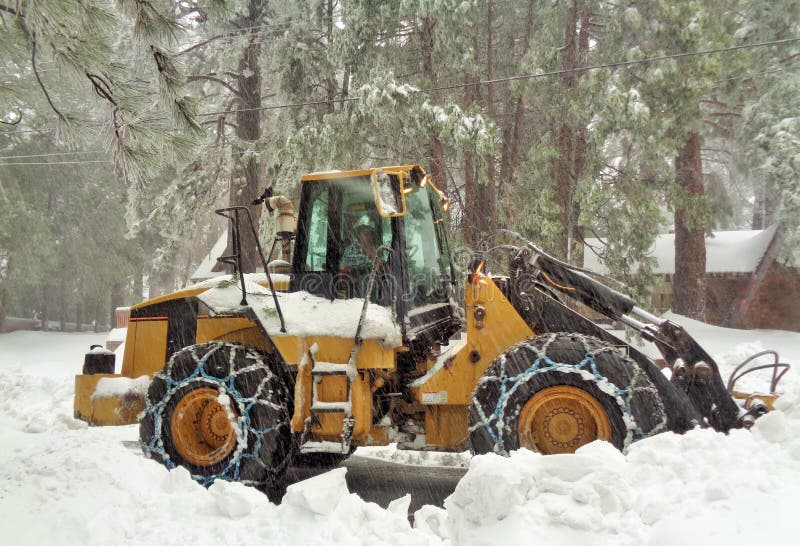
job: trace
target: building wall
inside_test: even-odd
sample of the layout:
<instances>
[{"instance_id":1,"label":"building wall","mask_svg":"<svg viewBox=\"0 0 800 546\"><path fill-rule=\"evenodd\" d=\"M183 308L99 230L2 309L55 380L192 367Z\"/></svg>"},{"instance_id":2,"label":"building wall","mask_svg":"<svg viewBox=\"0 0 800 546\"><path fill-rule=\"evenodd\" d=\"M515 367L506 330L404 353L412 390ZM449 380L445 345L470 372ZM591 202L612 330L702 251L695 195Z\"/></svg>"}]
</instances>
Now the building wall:
<instances>
[{"instance_id":1,"label":"building wall","mask_svg":"<svg viewBox=\"0 0 800 546\"><path fill-rule=\"evenodd\" d=\"M723 326L750 329L780 329L800 332L800 269L773 264L761 285L757 296L748 313L742 311L742 301L746 296L748 287L753 278L752 274L726 274L708 275L707 282L706 323ZM666 311L671 305L672 285L670 276L666 276L653 292L652 307L658 312Z\"/></svg>"},{"instance_id":2,"label":"building wall","mask_svg":"<svg viewBox=\"0 0 800 546\"><path fill-rule=\"evenodd\" d=\"M751 306L749 312L742 316L742 323L746 328L777 329L796 331L800 332L800 268L788 268L777 263L773 263L762 284L758 296Z\"/></svg>"},{"instance_id":3,"label":"building wall","mask_svg":"<svg viewBox=\"0 0 800 546\"><path fill-rule=\"evenodd\" d=\"M737 322L738 304L746 295L747 288L752 280L752 274L735 274L722 276L708 275L707 280L706 309L706 322L716 325L731 326Z\"/></svg>"}]
</instances>

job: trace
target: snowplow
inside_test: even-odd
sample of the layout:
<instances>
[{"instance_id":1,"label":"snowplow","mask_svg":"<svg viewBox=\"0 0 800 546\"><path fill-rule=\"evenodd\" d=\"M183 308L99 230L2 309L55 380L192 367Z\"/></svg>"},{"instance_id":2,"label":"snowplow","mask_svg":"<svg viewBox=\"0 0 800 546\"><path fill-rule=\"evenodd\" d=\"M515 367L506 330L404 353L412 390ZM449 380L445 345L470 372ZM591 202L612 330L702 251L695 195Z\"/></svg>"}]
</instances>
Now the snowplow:
<instances>
[{"instance_id":1,"label":"snowplow","mask_svg":"<svg viewBox=\"0 0 800 546\"><path fill-rule=\"evenodd\" d=\"M736 392L734 378L726 385L713 358L680 325L654 315L585 271L558 260L515 233L506 275L488 274L483 257L477 257L466 272L456 273L445 228L447 199L420 166L409 165L303 175L296 217L290 200L267 192L258 200L279 214L277 234L269 253L258 247L264 273L242 274L241 231L255 230L247 206L217 210L229 222L233 252L218 259L232 266L235 272L131 307L121 373L96 365L75 378L75 416L99 426L139 422L140 444L145 455L169 467L184 465L201 484L223 479L270 487L281 485L286 467L299 458L321 456L331 463L346 457L358 446L398 443L399 448L505 454L523 447L546 454L572 452L593 440L605 440L622 450L637 440L665 431L681 433L698 426L724 431L749 426L768 410L788 363L746 364L736 375L771 367L774 379L764 396ZM631 328L658 348L668 373L642 352L600 325L596 317L605 317ZM284 254L292 244L291 264L267 261L278 247Z\"/></svg>"}]
</instances>

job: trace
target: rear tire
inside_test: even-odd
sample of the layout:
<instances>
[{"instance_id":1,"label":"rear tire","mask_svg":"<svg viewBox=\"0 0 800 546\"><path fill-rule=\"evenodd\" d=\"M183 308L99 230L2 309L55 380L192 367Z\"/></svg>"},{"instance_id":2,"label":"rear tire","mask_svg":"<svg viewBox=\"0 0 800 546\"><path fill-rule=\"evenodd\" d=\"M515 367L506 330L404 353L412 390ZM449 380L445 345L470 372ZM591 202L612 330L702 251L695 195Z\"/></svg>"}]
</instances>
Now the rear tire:
<instances>
[{"instance_id":1,"label":"rear tire","mask_svg":"<svg viewBox=\"0 0 800 546\"><path fill-rule=\"evenodd\" d=\"M616 348L592 337L568 333L556 333L537 337L514 346L495 360L479 381L474 392L469 414L470 434L473 452L480 453L494 452L503 454L524 447L543 453L572 453L579 447L596 439L605 439L622 451L633 441L666 430L666 415L658 392L639 366Z\"/></svg>"},{"instance_id":2,"label":"rear tire","mask_svg":"<svg viewBox=\"0 0 800 546\"><path fill-rule=\"evenodd\" d=\"M187 347L173 354L163 370L155 375L148 390L145 407L140 423L140 444L146 456L160 462L170 469L178 465L187 468L194 479L206 486L219 479L267 487L279 486L291 453L290 410L292 403L291 392L282 377L278 375L271 356L249 347L223 342L211 342Z\"/></svg>"}]
</instances>

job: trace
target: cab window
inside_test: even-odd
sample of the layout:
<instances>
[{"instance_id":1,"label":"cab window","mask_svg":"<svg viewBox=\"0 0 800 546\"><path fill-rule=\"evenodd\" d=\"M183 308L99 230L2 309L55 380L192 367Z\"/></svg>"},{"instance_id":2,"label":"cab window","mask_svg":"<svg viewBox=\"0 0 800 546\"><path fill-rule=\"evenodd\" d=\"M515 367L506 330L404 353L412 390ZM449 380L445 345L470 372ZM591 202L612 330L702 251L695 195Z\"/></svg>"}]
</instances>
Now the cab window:
<instances>
[{"instance_id":1,"label":"cab window","mask_svg":"<svg viewBox=\"0 0 800 546\"><path fill-rule=\"evenodd\" d=\"M446 302L448 298L448 285L450 276L448 255L443 234L443 216L434 202L438 197L429 186L424 188L414 185L412 190L406 194L407 214L403 217L405 245L406 281L408 304L410 310L431 304Z\"/></svg>"}]
</instances>

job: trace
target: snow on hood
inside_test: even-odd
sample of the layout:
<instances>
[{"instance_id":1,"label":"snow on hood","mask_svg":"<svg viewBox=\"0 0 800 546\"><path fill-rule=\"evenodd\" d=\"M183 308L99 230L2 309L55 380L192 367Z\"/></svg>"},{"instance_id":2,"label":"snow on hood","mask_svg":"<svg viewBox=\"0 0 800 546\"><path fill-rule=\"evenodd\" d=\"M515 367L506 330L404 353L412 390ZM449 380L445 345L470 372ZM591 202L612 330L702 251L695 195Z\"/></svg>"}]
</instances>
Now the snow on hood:
<instances>
[{"instance_id":1,"label":"snow on hood","mask_svg":"<svg viewBox=\"0 0 800 546\"><path fill-rule=\"evenodd\" d=\"M248 304L265 330L272 336L333 336L354 338L364 302L361 298L331 300L303 292L276 292L286 327L286 332L282 332L272 293L269 289L255 282L249 277L244 277ZM390 308L369 303L361 333L362 339L376 339L388 347L396 347L402 343L401 333ZM228 278L197 297L216 313L240 312L245 308L240 305L242 295L240 284L232 284Z\"/></svg>"}]
</instances>

